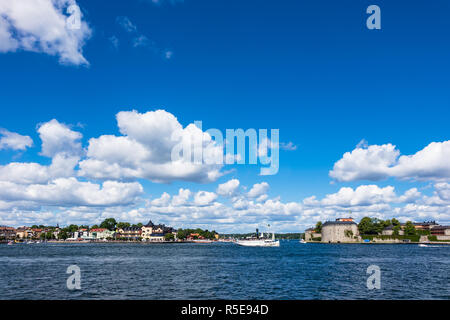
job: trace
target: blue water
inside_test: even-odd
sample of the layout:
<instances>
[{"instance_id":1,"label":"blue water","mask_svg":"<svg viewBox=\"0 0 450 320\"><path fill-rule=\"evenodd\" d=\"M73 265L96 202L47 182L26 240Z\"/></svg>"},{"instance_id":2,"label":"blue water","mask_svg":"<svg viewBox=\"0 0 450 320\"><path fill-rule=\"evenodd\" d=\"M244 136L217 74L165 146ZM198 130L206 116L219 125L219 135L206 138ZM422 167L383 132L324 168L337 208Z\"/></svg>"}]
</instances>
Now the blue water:
<instances>
[{"instance_id":1,"label":"blue water","mask_svg":"<svg viewBox=\"0 0 450 320\"><path fill-rule=\"evenodd\" d=\"M0 245L0 299L450 299L450 246L422 248L416 245L318 244L301 244L296 241L282 241L280 248L262 248L240 247L231 243L199 244L36 244ZM78 265L81 270L81 290L67 290L66 281L69 276L66 272L68 265ZM369 290L366 285L367 277L366 270L369 265L378 265L381 269L381 289Z\"/></svg>"}]
</instances>

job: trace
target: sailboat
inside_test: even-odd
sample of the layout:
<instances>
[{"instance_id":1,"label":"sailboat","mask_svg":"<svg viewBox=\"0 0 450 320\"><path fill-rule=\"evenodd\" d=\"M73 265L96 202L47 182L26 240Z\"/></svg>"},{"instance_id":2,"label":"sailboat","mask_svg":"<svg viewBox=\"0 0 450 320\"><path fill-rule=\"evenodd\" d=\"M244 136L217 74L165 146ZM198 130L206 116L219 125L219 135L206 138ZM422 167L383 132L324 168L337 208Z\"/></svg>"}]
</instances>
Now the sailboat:
<instances>
[{"instance_id":1,"label":"sailboat","mask_svg":"<svg viewBox=\"0 0 450 320\"><path fill-rule=\"evenodd\" d=\"M275 235L276 234L272 233L272 238L270 239L265 239L263 235L264 235L263 232L261 236L259 236L258 229L256 229L256 237L254 238L247 239L241 240L237 240L236 243L237 244L241 246L256 247L277 247L281 246L279 240L275 240Z\"/></svg>"}]
</instances>

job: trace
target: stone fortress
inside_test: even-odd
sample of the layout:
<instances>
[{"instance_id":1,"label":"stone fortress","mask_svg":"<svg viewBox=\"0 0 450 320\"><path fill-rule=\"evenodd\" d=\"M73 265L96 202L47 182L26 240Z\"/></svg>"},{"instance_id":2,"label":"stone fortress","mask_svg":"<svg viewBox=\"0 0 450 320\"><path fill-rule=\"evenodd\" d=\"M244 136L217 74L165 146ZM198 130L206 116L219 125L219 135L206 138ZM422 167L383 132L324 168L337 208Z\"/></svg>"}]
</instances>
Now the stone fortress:
<instances>
[{"instance_id":1,"label":"stone fortress","mask_svg":"<svg viewBox=\"0 0 450 320\"><path fill-rule=\"evenodd\" d=\"M323 224L322 227L321 233L316 233L313 227L305 231L305 241L314 241L314 239L321 238L321 242L330 243L337 243L360 242L361 240L359 234L358 227L354 219L350 217L351 218L339 218L334 221L328 221Z\"/></svg>"},{"instance_id":2,"label":"stone fortress","mask_svg":"<svg viewBox=\"0 0 450 320\"><path fill-rule=\"evenodd\" d=\"M322 226L322 237L321 241L328 243L353 242L360 242L358 227L352 218L339 218L334 221L329 221L325 222Z\"/></svg>"},{"instance_id":3,"label":"stone fortress","mask_svg":"<svg viewBox=\"0 0 450 320\"><path fill-rule=\"evenodd\" d=\"M311 242L334 243L348 243L363 242L362 238L359 232L358 226L352 217L347 218L339 218L334 221L328 221L323 224L321 228L321 232L316 232L315 228L310 228L305 231L305 242ZM435 241L439 241L450 242L450 226L444 226L440 225L434 221L426 221L421 223L413 222L412 224L416 230L429 231L428 235L424 234L420 235L419 242L430 242L429 237L435 237ZM411 240L393 239L384 239L380 236L394 236L394 229L392 225L383 229L383 231L368 242L382 242L393 243L408 242ZM402 229L398 230L398 235L403 237L404 231L405 223L399 223Z\"/></svg>"}]
</instances>

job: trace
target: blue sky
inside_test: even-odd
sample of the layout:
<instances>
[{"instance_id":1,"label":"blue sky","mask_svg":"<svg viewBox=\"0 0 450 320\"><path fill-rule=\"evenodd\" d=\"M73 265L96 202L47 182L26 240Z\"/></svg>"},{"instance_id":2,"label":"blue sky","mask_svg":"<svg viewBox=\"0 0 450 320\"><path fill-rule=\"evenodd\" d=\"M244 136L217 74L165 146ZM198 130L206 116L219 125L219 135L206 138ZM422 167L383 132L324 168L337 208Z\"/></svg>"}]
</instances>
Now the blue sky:
<instances>
[{"instance_id":1,"label":"blue sky","mask_svg":"<svg viewBox=\"0 0 450 320\"><path fill-rule=\"evenodd\" d=\"M370 1L209 1L203 0L167 1L136 0L126 1L76 1L82 12L83 29L77 33L63 32L55 39L45 32L45 26L60 26L71 0L48 0L54 7L45 20L41 14L31 18L35 23L22 24L20 19L30 18L21 13L22 8L0 7L0 96L1 115L0 128L32 139L33 143L21 148L0 142L0 181L8 191L0 193L0 224L21 225L36 220L45 223L94 223L109 215L133 221L159 220L177 226L197 225L223 231L245 231L259 224L271 223L279 231L300 231L317 220L332 219L350 210L357 219L367 214L387 218L395 216L413 220L433 219L450 223L449 125L450 79L448 2ZM275 176L260 176L258 165L237 165L220 167L221 176L206 182L180 176L160 183L148 175L97 176L93 169L83 174L79 162L99 159L99 146L94 153L89 141L105 135L124 136L119 130L116 114L135 110L138 117L160 109L174 116L183 128L200 119L204 128L280 129L280 142L293 144L296 150L280 150L280 170ZM13 171L10 163L49 165L58 153L54 148L44 156L43 144L57 144L58 133L60 140L78 150L65 153L65 159L77 158L75 166L61 175L51 174L45 179L23 183L25 170ZM127 197L104 202L66 194L56 202L55 179L72 179L77 181L73 187L82 194L87 182L104 188L105 181L115 181ZM189 200L181 206L169 202L156 206L151 203L165 192L172 198L181 188L190 190ZM381 9L381 30L367 30L365 8L376 3ZM239 184L230 196L219 195L218 185L237 179ZM258 200L247 195L253 184L267 183ZM205 190L212 201L195 205L195 194ZM51 193L44 199L34 196L35 189ZM341 160L342 168L330 177L330 171ZM417 191L414 197L399 199L412 189ZM112 155L107 162L123 167ZM305 204L305 200L313 196L317 202ZM344 153L355 151L348 159L343 159ZM157 136L150 143L160 144Z\"/></svg>"}]
</instances>

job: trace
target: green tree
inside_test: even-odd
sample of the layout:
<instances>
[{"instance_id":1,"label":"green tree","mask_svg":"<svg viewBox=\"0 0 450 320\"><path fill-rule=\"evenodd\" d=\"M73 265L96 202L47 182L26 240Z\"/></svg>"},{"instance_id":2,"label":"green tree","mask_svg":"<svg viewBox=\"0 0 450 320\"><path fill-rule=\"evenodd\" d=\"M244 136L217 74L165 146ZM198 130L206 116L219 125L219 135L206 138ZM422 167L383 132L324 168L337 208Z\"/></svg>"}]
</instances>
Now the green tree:
<instances>
[{"instance_id":1,"label":"green tree","mask_svg":"<svg viewBox=\"0 0 450 320\"><path fill-rule=\"evenodd\" d=\"M58 237L60 239L64 240L68 238L69 237L67 231L65 230L63 230L59 232Z\"/></svg>"},{"instance_id":2,"label":"green tree","mask_svg":"<svg viewBox=\"0 0 450 320\"><path fill-rule=\"evenodd\" d=\"M383 230L384 228L388 226L385 221L382 220L377 218L373 218L372 220L373 228L372 230L373 234L380 234ZM390 226L390 221L389 224Z\"/></svg>"},{"instance_id":3,"label":"green tree","mask_svg":"<svg viewBox=\"0 0 450 320\"><path fill-rule=\"evenodd\" d=\"M317 233L321 233L322 229L322 222L320 221L319 220L316 224L315 228L315 232Z\"/></svg>"},{"instance_id":4,"label":"green tree","mask_svg":"<svg viewBox=\"0 0 450 320\"><path fill-rule=\"evenodd\" d=\"M107 218L100 224L100 228L105 228L111 231L114 231L116 227L117 223L115 219L113 218Z\"/></svg>"},{"instance_id":5,"label":"green tree","mask_svg":"<svg viewBox=\"0 0 450 320\"><path fill-rule=\"evenodd\" d=\"M67 232L72 233L78 230L80 228L76 225L72 224L70 225L66 228L65 228Z\"/></svg>"},{"instance_id":6,"label":"green tree","mask_svg":"<svg viewBox=\"0 0 450 320\"><path fill-rule=\"evenodd\" d=\"M391 220L391 224L394 226L400 226L400 222L395 218L394 218L392 219Z\"/></svg>"},{"instance_id":7,"label":"green tree","mask_svg":"<svg viewBox=\"0 0 450 320\"><path fill-rule=\"evenodd\" d=\"M173 234L172 233L168 233L166 234L165 235L165 241L173 241L175 238Z\"/></svg>"},{"instance_id":8,"label":"green tree","mask_svg":"<svg viewBox=\"0 0 450 320\"><path fill-rule=\"evenodd\" d=\"M190 234L194 234L198 233L198 234L206 239L215 239L217 232L213 230L214 231L203 230L199 228L195 229L179 229L177 232L177 238L180 239L186 239ZM197 236L196 236L193 238L197 238Z\"/></svg>"},{"instance_id":9,"label":"green tree","mask_svg":"<svg viewBox=\"0 0 450 320\"><path fill-rule=\"evenodd\" d=\"M130 223L126 222L118 222L117 224L117 228L121 229L125 228L130 227Z\"/></svg>"},{"instance_id":10,"label":"green tree","mask_svg":"<svg viewBox=\"0 0 450 320\"><path fill-rule=\"evenodd\" d=\"M178 239L182 239L182 240L186 239L188 235L186 230L180 229L177 232L177 237Z\"/></svg>"},{"instance_id":11,"label":"green tree","mask_svg":"<svg viewBox=\"0 0 450 320\"><path fill-rule=\"evenodd\" d=\"M382 226L383 226L379 219L373 219L369 217L363 217L358 225L358 229L361 235L362 234L368 235L373 234L377 234L382 230Z\"/></svg>"},{"instance_id":12,"label":"green tree","mask_svg":"<svg viewBox=\"0 0 450 320\"><path fill-rule=\"evenodd\" d=\"M394 225L393 230L393 235L394 235L398 236L400 232L401 228L402 227L398 224L399 225Z\"/></svg>"},{"instance_id":13,"label":"green tree","mask_svg":"<svg viewBox=\"0 0 450 320\"><path fill-rule=\"evenodd\" d=\"M95 224L90 228L92 229L96 229L100 227L96 224Z\"/></svg>"},{"instance_id":14,"label":"green tree","mask_svg":"<svg viewBox=\"0 0 450 320\"><path fill-rule=\"evenodd\" d=\"M416 235L416 231L415 227L412 223L411 221L407 221L405 225L404 230L405 235Z\"/></svg>"}]
</instances>

